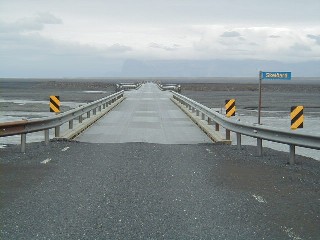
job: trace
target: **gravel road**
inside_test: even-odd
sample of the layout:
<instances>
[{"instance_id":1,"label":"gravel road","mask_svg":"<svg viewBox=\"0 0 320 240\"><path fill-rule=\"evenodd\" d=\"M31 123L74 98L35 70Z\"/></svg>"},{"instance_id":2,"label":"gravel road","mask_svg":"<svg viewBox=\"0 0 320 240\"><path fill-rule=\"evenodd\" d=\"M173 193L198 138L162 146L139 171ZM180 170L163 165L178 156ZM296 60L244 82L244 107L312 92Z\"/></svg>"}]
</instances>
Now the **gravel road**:
<instances>
[{"instance_id":1,"label":"gravel road","mask_svg":"<svg viewBox=\"0 0 320 240\"><path fill-rule=\"evenodd\" d=\"M70 141L52 141L49 146L39 143L30 143L27 148L27 153L21 154L18 146L13 145L1 150L1 235L0 239L233 239L317 239L320 235L320 174L319 163L303 157L297 157L298 164L294 166L287 165L287 154L266 149L262 158L256 156L255 147L244 147L240 152L233 146L225 146L210 144L186 145L169 145L138 143L114 144L93 144Z\"/></svg>"}]
</instances>

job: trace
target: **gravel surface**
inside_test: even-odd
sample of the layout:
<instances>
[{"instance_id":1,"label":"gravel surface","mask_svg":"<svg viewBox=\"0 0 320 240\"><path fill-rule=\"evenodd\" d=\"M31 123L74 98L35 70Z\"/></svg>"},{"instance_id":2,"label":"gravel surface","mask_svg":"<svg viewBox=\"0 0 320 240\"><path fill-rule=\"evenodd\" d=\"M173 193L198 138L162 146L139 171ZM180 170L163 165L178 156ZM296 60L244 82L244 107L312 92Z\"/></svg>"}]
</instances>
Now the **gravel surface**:
<instances>
[{"instance_id":1,"label":"gravel surface","mask_svg":"<svg viewBox=\"0 0 320 240\"><path fill-rule=\"evenodd\" d=\"M256 156L256 149L252 147L245 147L239 152L236 147L210 144L188 145L167 145L140 143L112 144L93 144L70 141L52 141L49 146L39 143L28 144L26 154L20 154L18 146L13 145L1 150L1 239L317 239L320 235L320 172L319 163L303 157L297 156L298 165L293 166L287 165L288 154L265 149L263 158Z\"/></svg>"}]
</instances>

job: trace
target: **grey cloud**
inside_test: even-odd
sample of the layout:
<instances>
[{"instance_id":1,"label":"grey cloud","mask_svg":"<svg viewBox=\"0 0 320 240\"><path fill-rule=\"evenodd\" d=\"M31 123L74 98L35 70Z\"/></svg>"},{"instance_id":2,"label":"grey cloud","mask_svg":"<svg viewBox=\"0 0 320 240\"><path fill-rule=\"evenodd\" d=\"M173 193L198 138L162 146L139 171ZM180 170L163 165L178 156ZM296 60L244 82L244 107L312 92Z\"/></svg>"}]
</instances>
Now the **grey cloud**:
<instances>
[{"instance_id":1,"label":"grey cloud","mask_svg":"<svg viewBox=\"0 0 320 240\"><path fill-rule=\"evenodd\" d=\"M121 53L125 52L132 51L132 48L128 46L122 45L118 43L112 45L111 46L106 48L106 51L111 52L116 52L120 53L121 51Z\"/></svg>"},{"instance_id":2,"label":"grey cloud","mask_svg":"<svg viewBox=\"0 0 320 240\"><path fill-rule=\"evenodd\" d=\"M239 32L233 31L227 31L225 32L221 35L219 36L224 37L232 37L230 38L235 37L241 37L241 34Z\"/></svg>"},{"instance_id":3,"label":"grey cloud","mask_svg":"<svg viewBox=\"0 0 320 240\"><path fill-rule=\"evenodd\" d=\"M176 44L175 44L171 46L168 46L156 43L151 43L150 42L149 47L154 48L162 49L168 51L173 51L178 50L176 49L180 46Z\"/></svg>"},{"instance_id":4,"label":"grey cloud","mask_svg":"<svg viewBox=\"0 0 320 240\"><path fill-rule=\"evenodd\" d=\"M59 18L58 18L50 13L48 12L44 12L42 13L38 13L36 17L35 18L36 21L43 24L61 24L64 22Z\"/></svg>"},{"instance_id":5,"label":"grey cloud","mask_svg":"<svg viewBox=\"0 0 320 240\"><path fill-rule=\"evenodd\" d=\"M5 33L12 33L16 32L17 33L22 32L35 31L39 31L43 29L44 29L45 25L50 24L62 24L62 20L47 12L48 13L39 13L33 17L29 17L21 18L14 22L8 23L9 22L0 21L0 32Z\"/></svg>"},{"instance_id":6,"label":"grey cloud","mask_svg":"<svg viewBox=\"0 0 320 240\"><path fill-rule=\"evenodd\" d=\"M311 51L311 48L310 47L299 43L295 43L294 45L290 47L291 50L298 51Z\"/></svg>"},{"instance_id":7,"label":"grey cloud","mask_svg":"<svg viewBox=\"0 0 320 240\"><path fill-rule=\"evenodd\" d=\"M320 45L320 35L314 35L308 34L307 37L316 41L317 44Z\"/></svg>"},{"instance_id":8,"label":"grey cloud","mask_svg":"<svg viewBox=\"0 0 320 240\"><path fill-rule=\"evenodd\" d=\"M280 36L276 35L270 35L269 38L275 38L273 39L280 38Z\"/></svg>"}]
</instances>

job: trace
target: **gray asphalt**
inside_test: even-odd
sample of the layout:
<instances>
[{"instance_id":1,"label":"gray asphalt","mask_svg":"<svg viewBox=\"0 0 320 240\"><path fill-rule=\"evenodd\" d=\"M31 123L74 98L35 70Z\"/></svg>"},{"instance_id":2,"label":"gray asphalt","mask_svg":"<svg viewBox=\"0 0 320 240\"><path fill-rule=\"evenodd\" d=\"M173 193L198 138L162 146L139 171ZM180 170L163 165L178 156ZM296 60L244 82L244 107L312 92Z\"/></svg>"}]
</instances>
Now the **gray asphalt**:
<instances>
[{"instance_id":1,"label":"gray asphalt","mask_svg":"<svg viewBox=\"0 0 320 240\"><path fill-rule=\"evenodd\" d=\"M49 146L39 143L28 144L27 154L20 154L18 146L11 146L1 151L1 239L320 239L320 197L319 192L320 174L318 162L298 156L298 164L294 166L286 166L287 154L265 149L263 158L256 157L254 147L245 147L240 152L233 146L224 146L211 144L171 145L140 143L106 144L71 142L51 142ZM47 164L39 163L46 159L52 159Z\"/></svg>"},{"instance_id":2,"label":"gray asphalt","mask_svg":"<svg viewBox=\"0 0 320 240\"><path fill-rule=\"evenodd\" d=\"M114 143L137 142L142 142L168 144L186 144L209 143L212 141L170 100L172 93L160 91L156 84L148 83L142 85L140 89L132 91L125 92L126 99L112 111L75 139L82 142L101 143Z\"/></svg>"}]
</instances>

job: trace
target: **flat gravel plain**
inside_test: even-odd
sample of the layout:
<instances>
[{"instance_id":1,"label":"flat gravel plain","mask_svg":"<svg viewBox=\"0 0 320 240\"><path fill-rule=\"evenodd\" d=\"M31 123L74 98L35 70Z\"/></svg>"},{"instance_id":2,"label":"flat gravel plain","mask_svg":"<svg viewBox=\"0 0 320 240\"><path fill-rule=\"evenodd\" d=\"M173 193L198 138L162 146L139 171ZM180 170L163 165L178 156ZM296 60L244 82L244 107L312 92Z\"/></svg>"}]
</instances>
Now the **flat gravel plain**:
<instances>
[{"instance_id":1,"label":"flat gravel plain","mask_svg":"<svg viewBox=\"0 0 320 240\"><path fill-rule=\"evenodd\" d=\"M311 159L298 156L296 166L287 165L288 157L286 153L265 149L263 158L256 156L256 148L248 146L239 151L236 147L210 144L186 145L168 145L141 143L107 144L80 143L75 141L53 141L47 146L43 143L30 143L25 154L19 153L19 146L12 145L0 150L1 181L0 238L4 239L320 239L320 174L319 163Z\"/></svg>"}]
</instances>

